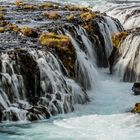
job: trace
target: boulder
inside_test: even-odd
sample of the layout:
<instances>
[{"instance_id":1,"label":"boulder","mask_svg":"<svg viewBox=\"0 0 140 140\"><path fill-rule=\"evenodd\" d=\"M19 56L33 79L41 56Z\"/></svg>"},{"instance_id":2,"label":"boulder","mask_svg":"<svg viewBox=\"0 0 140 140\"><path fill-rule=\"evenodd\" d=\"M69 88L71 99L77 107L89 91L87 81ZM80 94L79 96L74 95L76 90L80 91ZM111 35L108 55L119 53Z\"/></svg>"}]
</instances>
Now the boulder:
<instances>
[{"instance_id":1,"label":"boulder","mask_svg":"<svg viewBox=\"0 0 140 140\"><path fill-rule=\"evenodd\" d=\"M134 95L140 95L140 82L136 82L136 84L135 82L132 88L133 93L134 91Z\"/></svg>"},{"instance_id":2,"label":"boulder","mask_svg":"<svg viewBox=\"0 0 140 140\"><path fill-rule=\"evenodd\" d=\"M131 112L134 113L140 113L140 103L136 103L134 108L133 108Z\"/></svg>"}]
</instances>

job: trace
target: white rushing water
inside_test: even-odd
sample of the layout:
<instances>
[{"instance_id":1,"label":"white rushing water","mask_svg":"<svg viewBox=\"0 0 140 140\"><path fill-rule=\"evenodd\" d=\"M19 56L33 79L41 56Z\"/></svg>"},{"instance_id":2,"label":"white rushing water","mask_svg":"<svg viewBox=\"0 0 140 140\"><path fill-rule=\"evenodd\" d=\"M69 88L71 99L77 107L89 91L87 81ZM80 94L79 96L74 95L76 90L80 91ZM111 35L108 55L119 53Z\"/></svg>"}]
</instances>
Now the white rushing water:
<instances>
[{"instance_id":1,"label":"white rushing water","mask_svg":"<svg viewBox=\"0 0 140 140\"><path fill-rule=\"evenodd\" d=\"M43 140L49 140L53 139L58 140L79 140L83 139L92 140L139 140L140 136L139 129L140 129L139 124L140 126L140 119L139 115L132 114L127 112L135 103L140 100L140 97L132 96L131 90L132 84L128 83L124 83L117 80L110 76L103 69L101 73L101 79L98 84L98 85L94 90L89 93L91 102L86 105L82 106L80 105L76 106L76 111L72 113L65 115L61 115L54 117L49 120L32 123L27 123L21 122L18 124L9 124L2 126L1 124L1 129L0 140L37 140L41 138Z\"/></svg>"}]
</instances>

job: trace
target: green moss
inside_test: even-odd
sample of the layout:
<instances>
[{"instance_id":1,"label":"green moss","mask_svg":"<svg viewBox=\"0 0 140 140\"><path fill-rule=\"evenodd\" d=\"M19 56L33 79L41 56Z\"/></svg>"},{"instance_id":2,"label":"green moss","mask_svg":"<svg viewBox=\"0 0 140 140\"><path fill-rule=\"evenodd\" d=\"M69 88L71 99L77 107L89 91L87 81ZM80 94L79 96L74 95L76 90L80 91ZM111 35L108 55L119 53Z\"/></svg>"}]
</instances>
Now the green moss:
<instances>
[{"instance_id":1,"label":"green moss","mask_svg":"<svg viewBox=\"0 0 140 140\"><path fill-rule=\"evenodd\" d=\"M0 14L0 20L4 20L4 15L2 14Z\"/></svg>"},{"instance_id":2,"label":"green moss","mask_svg":"<svg viewBox=\"0 0 140 140\"><path fill-rule=\"evenodd\" d=\"M140 103L136 103L134 109L131 111L134 113L140 113Z\"/></svg>"},{"instance_id":3,"label":"green moss","mask_svg":"<svg viewBox=\"0 0 140 140\"><path fill-rule=\"evenodd\" d=\"M71 15L66 16L66 18L69 22L70 21L74 20L75 17L74 14L69 14Z\"/></svg>"},{"instance_id":4,"label":"green moss","mask_svg":"<svg viewBox=\"0 0 140 140\"><path fill-rule=\"evenodd\" d=\"M84 12L79 16L83 19L82 20L86 21L90 21L94 19L94 17L95 19L97 15L93 12L89 11L90 12Z\"/></svg>"},{"instance_id":5,"label":"green moss","mask_svg":"<svg viewBox=\"0 0 140 140\"><path fill-rule=\"evenodd\" d=\"M55 3L49 2L46 2L42 3L39 7L47 10L49 8L56 8L54 9L58 8L58 5L53 4Z\"/></svg>"},{"instance_id":6,"label":"green moss","mask_svg":"<svg viewBox=\"0 0 140 140\"><path fill-rule=\"evenodd\" d=\"M28 27L23 27L25 28L20 29L20 31L24 36L31 37L37 37L38 36L37 32L33 29Z\"/></svg>"},{"instance_id":7,"label":"green moss","mask_svg":"<svg viewBox=\"0 0 140 140\"><path fill-rule=\"evenodd\" d=\"M3 33L5 30L3 27L0 27L0 33Z\"/></svg>"},{"instance_id":8,"label":"green moss","mask_svg":"<svg viewBox=\"0 0 140 140\"><path fill-rule=\"evenodd\" d=\"M10 23L6 25L7 30L14 31L15 32L19 32L20 30L20 29L16 24Z\"/></svg>"},{"instance_id":9,"label":"green moss","mask_svg":"<svg viewBox=\"0 0 140 140\"><path fill-rule=\"evenodd\" d=\"M29 10L35 10L36 8L36 6L34 5L29 5L25 4L27 5L22 6L22 9Z\"/></svg>"},{"instance_id":10,"label":"green moss","mask_svg":"<svg viewBox=\"0 0 140 140\"><path fill-rule=\"evenodd\" d=\"M72 5L66 5L65 8L70 11L89 11L89 8L88 7L84 7Z\"/></svg>"},{"instance_id":11,"label":"green moss","mask_svg":"<svg viewBox=\"0 0 140 140\"><path fill-rule=\"evenodd\" d=\"M52 46L59 47L63 49L66 49L70 42L70 40L68 36L64 35L58 35L54 33L42 33L40 36L39 40L41 45L45 46L43 45Z\"/></svg>"},{"instance_id":12,"label":"green moss","mask_svg":"<svg viewBox=\"0 0 140 140\"><path fill-rule=\"evenodd\" d=\"M49 11L51 12L46 12L42 14L47 17L47 18L52 20L56 20L62 17L55 11Z\"/></svg>"},{"instance_id":13,"label":"green moss","mask_svg":"<svg viewBox=\"0 0 140 140\"><path fill-rule=\"evenodd\" d=\"M25 5L22 0L16 0L15 5L18 7L24 6Z\"/></svg>"},{"instance_id":14,"label":"green moss","mask_svg":"<svg viewBox=\"0 0 140 140\"><path fill-rule=\"evenodd\" d=\"M56 52L56 53L59 57L68 71L71 76L74 77L75 73L74 66L75 68L76 55L75 50L72 44L71 43L70 38L68 36L64 35L59 35L51 32L49 33L42 33L40 36L39 41L41 45L45 47L46 46L47 46L49 50L49 48L53 48Z\"/></svg>"},{"instance_id":15,"label":"green moss","mask_svg":"<svg viewBox=\"0 0 140 140\"><path fill-rule=\"evenodd\" d=\"M0 12L6 11L5 7L0 6Z\"/></svg>"}]
</instances>

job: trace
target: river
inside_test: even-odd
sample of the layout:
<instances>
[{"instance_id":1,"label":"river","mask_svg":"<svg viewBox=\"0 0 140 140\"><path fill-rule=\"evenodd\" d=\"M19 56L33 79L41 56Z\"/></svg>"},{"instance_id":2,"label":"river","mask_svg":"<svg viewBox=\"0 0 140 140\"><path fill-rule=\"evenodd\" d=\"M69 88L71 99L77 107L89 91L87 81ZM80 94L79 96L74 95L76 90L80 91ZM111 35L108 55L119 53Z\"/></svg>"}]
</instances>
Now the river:
<instances>
[{"instance_id":1,"label":"river","mask_svg":"<svg viewBox=\"0 0 140 140\"><path fill-rule=\"evenodd\" d=\"M0 140L140 140L140 116L136 114L133 114L129 112L136 102L140 102L140 97L134 96L131 89L133 84L131 83L127 83L121 82L119 76L114 76L110 75L108 69L102 69L96 68L97 72L95 81L93 86L94 88L87 92L90 98L90 102L84 105L75 105L75 111L71 113L66 114L62 114L51 118L51 119L34 122L21 121L15 123L7 122L0 124ZM90 6L96 3L100 3L92 0L89 0L81 2L80 0L72 0L68 2ZM95 73L93 70L93 76ZM63 0L60 1L64 2Z\"/></svg>"}]
</instances>

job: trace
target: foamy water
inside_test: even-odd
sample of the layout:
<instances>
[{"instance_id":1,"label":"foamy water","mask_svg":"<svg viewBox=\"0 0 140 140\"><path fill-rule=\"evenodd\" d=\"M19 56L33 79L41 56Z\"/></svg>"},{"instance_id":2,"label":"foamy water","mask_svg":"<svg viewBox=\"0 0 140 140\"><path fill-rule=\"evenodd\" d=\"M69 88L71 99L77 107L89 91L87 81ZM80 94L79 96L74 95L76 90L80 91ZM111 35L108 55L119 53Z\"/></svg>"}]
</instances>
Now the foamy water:
<instances>
[{"instance_id":1,"label":"foamy water","mask_svg":"<svg viewBox=\"0 0 140 140\"><path fill-rule=\"evenodd\" d=\"M94 90L89 93L91 101L89 104L82 106L80 105L76 106L76 111L72 113L64 115L60 115L56 117L54 117L49 120L31 123L9 124L1 126L1 130L4 132L0 134L0 140L39 140L37 139L46 140L50 139L63 140L79 140L83 139L94 140L138 140L140 137L139 129L140 131L140 119L139 115L127 113L130 109L136 102L140 100L140 97L133 96L131 90L132 84L128 83L124 83L111 76L104 70L102 70L100 80Z\"/></svg>"},{"instance_id":2,"label":"foamy water","mask_svg":"<svg viewBox=\"0 0 140 140\"><path fill-rule=\"evenodd\" d=\"M132 86L132 83L126 83L120 82L119 78L114 77L108 74L108 70L103 69L99 70L99 74L98 81L96 85L93 90L88 92L91 102L85 105L79 105L75 106L75 111L72 113L59 115L48 120L35 122L33 123L28 122L24 122L8 123L0 124L0 140L84 140L140 140L140 115L128 113L131 109L135 104L135 103L140 101L140 97L133 95L131 90ZM84 1L76 0L71 0L70 2L78 4L87 5L95 5L91 0ZM68 2L65 0L61 0L61 2Z\"/></svg>"}]
</instances>

